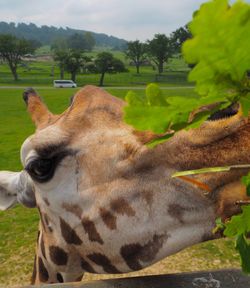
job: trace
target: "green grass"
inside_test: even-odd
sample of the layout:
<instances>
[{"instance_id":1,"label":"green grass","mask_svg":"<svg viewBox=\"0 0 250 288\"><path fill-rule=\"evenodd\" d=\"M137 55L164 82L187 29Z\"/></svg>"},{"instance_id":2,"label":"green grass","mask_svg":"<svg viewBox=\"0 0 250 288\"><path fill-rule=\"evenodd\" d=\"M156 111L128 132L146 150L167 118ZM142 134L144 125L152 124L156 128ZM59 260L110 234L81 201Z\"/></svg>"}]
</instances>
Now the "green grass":
<instances>
[{"instance_id":1,"label":"green grass","mask_svg":"<svg viewBox=\"0 0 250 288\"><path fill-rule=\"evenodd\" d=\"M32 272L38 221L38 214L36 209L29 209L18 206L13 209L6 211L0 213L0 286L5 287L8 285L20 285L28 283ZM19 157L20 147L25 138L34 132L34 127L30 120L21 96L23 89L0 89L0 170L12 170L17 171L21 169ZM233 241L229 239L221 239L223 240L209 242L194 246L168 258L149 268L139 273L143 274L152 273L154 274L197 270L206 269L214 269L230 267L239 267L239 258L234 249ZM65 110L68 105L70 96L75 93L76 89L42 89L37 91L44 99L51 111L55 113L60 113ZM184 95L182 96L192 97L196 96L195 92L191 89L175 89L171 90L164 90L163 93L167 96ZM123 98L127 91L113 88L108 91L118 97ZM86 279L100 279L102 276L94 276L87 273ZM136 90L137 93L145 93L141 90ZM138 275L138 273L134 273L131 275Z\"/></svg>"},{"instance_id":2,"label":"green grass","mask_svg":"<svg viewBox=\"0 0 250 288\"><path fill-rule=\"evenodd\" d=\"M43 55L47 55L51 53L51 50L50 45L45 45L43 46L39 47L41 48L36 49L35 54L40 56Z\"/></svg>"}]
</instances>

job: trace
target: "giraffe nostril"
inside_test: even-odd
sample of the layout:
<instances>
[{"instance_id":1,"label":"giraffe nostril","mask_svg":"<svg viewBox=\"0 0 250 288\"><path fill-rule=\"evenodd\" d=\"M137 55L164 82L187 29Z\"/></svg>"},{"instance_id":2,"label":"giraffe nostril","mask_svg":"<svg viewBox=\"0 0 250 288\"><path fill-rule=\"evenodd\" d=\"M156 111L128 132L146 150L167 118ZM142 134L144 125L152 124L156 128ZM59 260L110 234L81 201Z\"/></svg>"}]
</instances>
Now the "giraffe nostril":
<instances>
[{"instance_id":1,"label":"giraffe nostril","mask_svg":"<svg viewBox=\"0 0 250 288\"><path fill-rule=\"evenodd\" d=\"M217 111L211 115L208 119L210 121L214 121L222 119L231 117L237 114L239 110L239 104L235 103L234 103L224 109Z\"/></svg>"}]
</instances>

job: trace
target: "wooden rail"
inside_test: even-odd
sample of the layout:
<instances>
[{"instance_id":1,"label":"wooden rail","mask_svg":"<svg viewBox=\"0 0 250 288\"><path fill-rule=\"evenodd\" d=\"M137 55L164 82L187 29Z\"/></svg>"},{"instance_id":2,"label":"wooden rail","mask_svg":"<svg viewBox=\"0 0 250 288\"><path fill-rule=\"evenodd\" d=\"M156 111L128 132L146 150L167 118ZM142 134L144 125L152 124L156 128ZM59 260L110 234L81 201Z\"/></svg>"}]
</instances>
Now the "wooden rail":
<instances>
[{"instance_id":1,"label":"wooden rail","mask_svg":"<svg viewBox=\"0 0 250 288\"><path fill-rule=\"evenodd\" d=\"M102 280L89 282L85 282L57 284L52 284L41 286L44 288L113 288L246 288L250 287L250 276L245 275L239 270L225 270L207 271L187 273L174 274L160 275L137 277L116 279L108 280ZM35 287L37 286L26 286L22 288L28 288Z\"/></svg>"}]
</instances>

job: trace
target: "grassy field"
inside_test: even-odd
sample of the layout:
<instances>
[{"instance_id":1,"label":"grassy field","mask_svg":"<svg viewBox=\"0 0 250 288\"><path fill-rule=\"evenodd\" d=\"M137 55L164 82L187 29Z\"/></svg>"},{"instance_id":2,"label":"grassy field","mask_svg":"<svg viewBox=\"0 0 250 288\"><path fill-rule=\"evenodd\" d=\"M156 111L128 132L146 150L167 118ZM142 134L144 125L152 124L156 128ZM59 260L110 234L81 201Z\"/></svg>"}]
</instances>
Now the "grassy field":
<instances>
[{"instance_id":1,"label":"grassy field","mask_svg":"<svg viewBox=\"0 0 250 288\"><path fill-rule=\"evenodd\" d=\"M0 287L6 287L9 285L19 285L29 283L32 270L35 247L37 226L39 218L36 209L29 209L18 206L13 209L5 212L0 212ZM34 128L26 112L25 106L21 98L22 89L0 89L0 170L12 170L16 171L21 169L19 157L19 150L22 143L27 136L33 133ZM219 240L203 243L187 249L160 262L138 273L132 273L132 275L153 274L221 268L232 267L239 267L239 258L234 249L234 244L232 240L228 239ZM40 89L39 93L45 100L51 111L55 113L61 113L68 105L70 97L77 89ZM173 96L180 95L184 95L188 97L197 95L192 89L174 89L172 90L164 90L164 94ZM127 91L125 90L118 90L114 88L108 91L114 95L123 98ZM87 274L85 279L102 279L108 276L104 276ZM140 89L137 93L144 93ZM110 275L107 277L114 277L114 275Z\"/></svg>"}]
</instances>

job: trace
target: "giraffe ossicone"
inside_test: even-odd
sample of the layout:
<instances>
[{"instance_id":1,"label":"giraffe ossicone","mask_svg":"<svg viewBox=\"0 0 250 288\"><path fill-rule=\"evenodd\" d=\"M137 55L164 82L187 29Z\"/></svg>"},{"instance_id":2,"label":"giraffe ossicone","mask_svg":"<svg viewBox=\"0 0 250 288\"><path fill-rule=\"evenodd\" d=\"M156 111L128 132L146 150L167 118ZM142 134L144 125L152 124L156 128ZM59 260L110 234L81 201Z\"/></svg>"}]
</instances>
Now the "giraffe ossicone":
<instances>
[{"instance_id":1,"label":"giraffe ossicone","mask_svg":"<svg viewBox=\"0 0 250 288\"><path fill-rule=\"evenodd\" d=\"M85 271L92 273L123 273L141 269L189 246L216 237L212 233L216 218L226 219L240 212L240 207L234 204L237 200L247 200L244 186L240 182L241 176L247 173L247 169L240 169L224 173L210 173L179 178L171 178L172 174L177 171L238 164L246 164L250 162L250 121L243 117L240 109L237 105L217 114L199 128L187 131L180 131L170 140L151 149L145 144L157 136L150 132L136 131L123 121L123 109L125 102L94 86L86 86L77 92L69 108L60 115L53 115L33 89L28 89L23 96L32 119L36 126L36 132L25 141L21 149L21 159L24 169L19 172L0 171L0 209L9 209L18 202L28 207L36 207L40 214L39 231L32 283L54 283L80 280Z\"/></svg>"}]
</instances>

